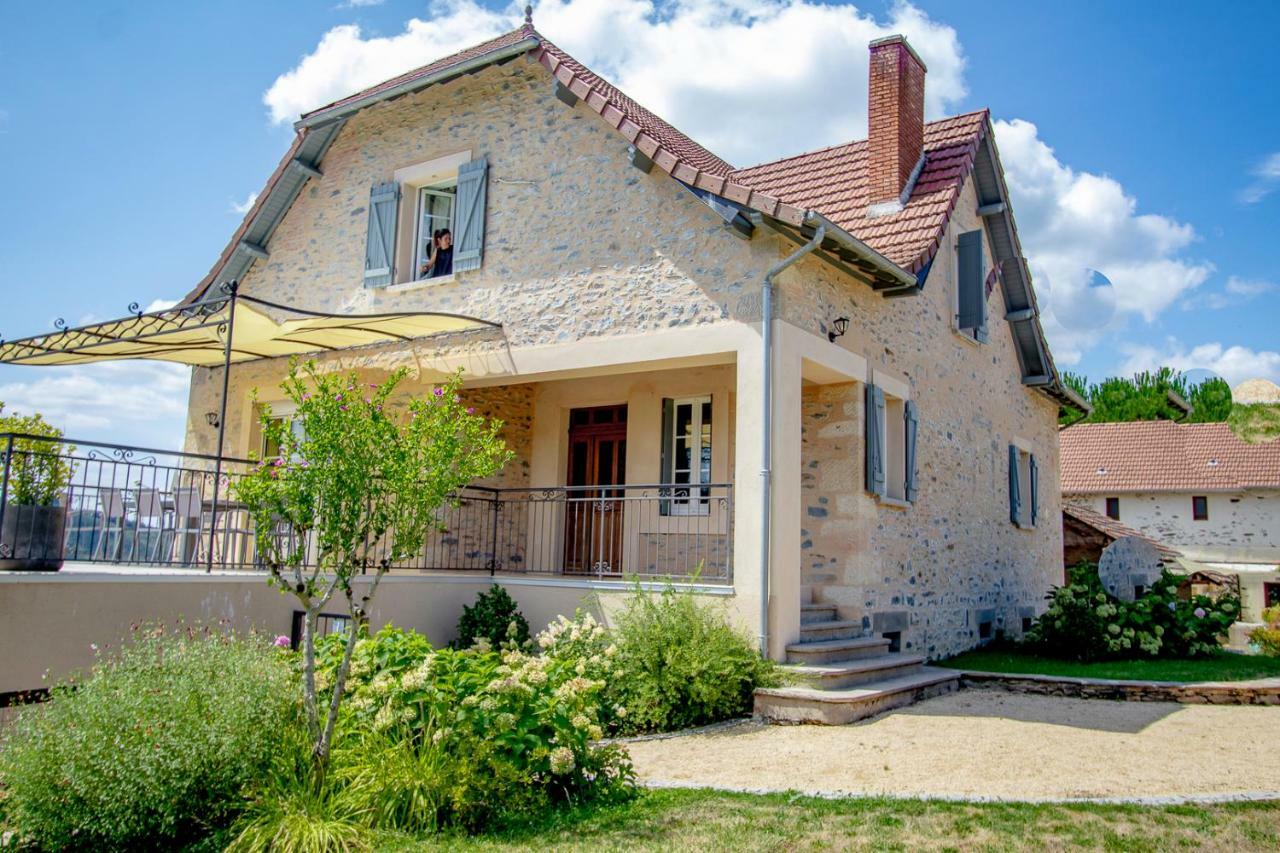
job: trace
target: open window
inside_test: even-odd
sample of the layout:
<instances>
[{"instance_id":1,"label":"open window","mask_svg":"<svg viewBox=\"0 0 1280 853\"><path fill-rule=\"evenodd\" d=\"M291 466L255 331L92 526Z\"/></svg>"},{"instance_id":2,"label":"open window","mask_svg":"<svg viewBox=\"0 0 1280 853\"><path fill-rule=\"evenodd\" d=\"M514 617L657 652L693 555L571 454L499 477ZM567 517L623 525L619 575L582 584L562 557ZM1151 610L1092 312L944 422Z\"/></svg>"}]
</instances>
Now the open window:
<instances>
[{"instance_id":1,"label":"open window","mask_svg":"<svg viewBox=\"0 0 1280 853\"><path fill-rule=\"evenodd\" d=\"M471 159L468 151L397 170L390 181L377 184L370 189L364 280L366 287L381 287L435 280L449 280L457 273L479 268L482 263L487 196L487 157Z\"/></svg>"},{"instance_id":2,"label":"open window","mask_svg":"<svg viewBox=\"0 0 1280 853\"><path fill-rule=\"evenodd\" d=\"M1036 525L1039 513L1038 500L1038 467L1035 455L1028 450L1015 444L1010 444L1008 448L1010 521L1020 528L1031 528Z\"/></svg>"},{"instance_id":3,"label":"open window","mask_svg":"<svg viewBox=\"0 0 1280 853\"><path fill-rule=\"evenodd\" d=\"M670 498L661 502L661 515L707 515L710 509L710 489L706 487L712 482L712 399L709 395L689 398L663 399L662 484L672 486L667 492Z\"/></svg>"},{"instance_id":4,"label":"open window","mask_svg":"<svg viewBox=\"0 0 1280 853\"><path fill-rule=\"evenodd\" d=\"M865 443L866 488L879 498L902 502L914 502L917 494L916 448L917 444L918 416L915 402L890 393L876 384L868 384L866 392Z\"/></svg>"},{"instance_id":5,"label":"open window","mask_svg":"<svg viewBox=\"0 0 1280 853\"><path fill-rule=\"evenodd\" d=\"M1105 513L1107 517L1116 520L1120 520L1120 499L1117 497L1107 497L1105 500Z\"/></svg>"}]
</instances>

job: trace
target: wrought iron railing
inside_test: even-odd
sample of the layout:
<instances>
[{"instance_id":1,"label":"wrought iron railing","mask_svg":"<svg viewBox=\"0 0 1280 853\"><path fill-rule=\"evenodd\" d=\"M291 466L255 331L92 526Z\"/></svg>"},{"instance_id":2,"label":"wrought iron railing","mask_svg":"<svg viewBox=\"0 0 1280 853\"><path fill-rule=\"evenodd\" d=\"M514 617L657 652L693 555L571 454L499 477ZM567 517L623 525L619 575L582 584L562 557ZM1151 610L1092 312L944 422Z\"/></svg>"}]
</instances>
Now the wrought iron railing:
<instances>
[{"instance_id":1,"label":"wrought iron railing","mask_svg":"<svg viewBox=\"0 0 1280 853\"><path fill-rule=\"evenodd\" d=\"M0 434L0 564L15 567L43 560L214 569L262 569L253 518L235 498L232 484L256 462L224 457L216 480L217 456L32 436ZM734 509L732 483L686 486L666 484L529 488L466 487L440 511L441 531L431 534L416 557L393 564L396 570L450 570L614 578L634 575L731 582ZM70 483L58 493L55 510L27 506L14 499L23 475L54 459L71 467ZM314 543L280 523L270 533L282 547L300 550L303 564L315 563ZM61 520L57 535L46 531L51 516ZM379 562L381 547L375 547L371 563Z\"/></svg>"}]
</instances>

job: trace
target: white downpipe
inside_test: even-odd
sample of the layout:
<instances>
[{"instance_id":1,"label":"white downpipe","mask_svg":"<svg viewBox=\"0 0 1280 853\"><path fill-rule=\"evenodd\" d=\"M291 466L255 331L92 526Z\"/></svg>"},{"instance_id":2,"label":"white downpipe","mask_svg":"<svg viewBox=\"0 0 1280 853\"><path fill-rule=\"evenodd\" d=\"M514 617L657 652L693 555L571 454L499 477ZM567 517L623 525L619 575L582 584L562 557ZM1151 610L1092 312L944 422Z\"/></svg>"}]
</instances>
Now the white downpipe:
<instances>
[{"instance_id":1,"label":"white downpipe","mask_svg":"<svg viewBox=\"0 0 1280 853\"><path fill-rule=\"evenodd\" d=\"M773 364L773 332L772 328L774 287L773 280L781 272L807 254L818 248L826 233L826 226L819 223L810 241L769 269L764 277L762 289L763 404L761 486L762 497L760 566L761 572L760 633L760 649L763 657L768 657L770 576L771 572L771 524L772 518L771 495Z\"/></svg>"}]
</instances>

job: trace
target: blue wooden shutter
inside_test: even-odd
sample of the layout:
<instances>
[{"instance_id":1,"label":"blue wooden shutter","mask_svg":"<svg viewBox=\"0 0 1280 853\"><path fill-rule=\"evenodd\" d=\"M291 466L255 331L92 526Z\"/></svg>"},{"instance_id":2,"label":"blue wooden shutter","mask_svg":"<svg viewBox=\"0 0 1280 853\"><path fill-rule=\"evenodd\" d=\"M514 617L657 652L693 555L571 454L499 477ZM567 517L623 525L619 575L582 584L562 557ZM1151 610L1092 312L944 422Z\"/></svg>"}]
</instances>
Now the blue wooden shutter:
<instances>
[{"instance_id":1,"label":"blue wooden shutter","mask_svg":"<svg viewBox=\"0 0 1280 853\"><path fill-rule=\"evenodd\" d=\"M883 390L873 384L867 384L866 389L865 421L866 431L865 443L866 447L866 489L879 496L884 496L886 489L884 450L881 440L885 418L885 404Z\"/></svg>"},{"instance_id":2,"label":"blue wooden shutter","mask_svg":"<svg viewBox=\"0 0 1280 853\"><path fill-rule=\"evenodd\" d=\"M1020 508L1021 504L1018 468L1018 448L1011 443L1008 448L1009 468L1009 497L1010 519L1014 524L1020 524Z\"/></svg>"},{"instance_id":3,"label":"blue wooden shutter","mask_svg":"<svg viewBox=\"0 0 1280 853\"><path fill-rule=\"evenodd\" d=\"M905 497L908 502L915 502L917 493L917 471L916 454L918 423L917 407L914 401L908 399L904 404L904 415L905 437L904 445L905 455Z\"/></svg>"},{"instance_id":4,"label":"blue wooden shutter","mask_svg":"<svg viewBox=\"0 0 1280 853\"><path fill-rule=\"evenodd\" d=\"M376 185L371 189L368 213L368 223L364 280L366 287L380 287L393 283L395 241L400 195L399 185L393 182Z\"/></svg>"},{"instance_id":5,"label":"blue wooden shutter","mask_svg":"<svg viewBox=\"0 0 1280 853\"><path fill-rule=\"evenodd\" d=\"M1030 453L1029 458L1030 505L1030 518L1032 526L1036 525L1038 512L1038 469L1035 455Z\"/></svg>"},{"instance_id":6,"label":"blue wooden shutter","mask_svg":"<svg viewBox=\"0 0 1280 853\"><path fill-rule=\"evenodd\" d=\"M663 398L662 403L661 471L659 482L665 486L674 482L673 468L674 464L673 432L674 418L674 400L669 398ZM670 516L671 501L665 497L659 501L660 516ZM663 495L670 495L670 489L662 489Z\"/></svg>"},{"instance_id":7,"label":"blue wooden shutter","mask_svg":"<svg viewBox=\"0 0 1280 853\"><path fill-rule=\"evenodd\" d=\"M457 206L455 217L455 244L453 264L454 273L477 269L481 266L483 252L487 189L487 157L482 157L461 166L458 171Z\"/></svg>"},{"instance_id":8,"label":"blue wooden shutter","mask_svg":"<svg viewBox=\"0 0 1280 853\"><path fill-rule=\"evenodd\" d=\"M981 229L960 234L958 241L958 295L959 310L958 325L960 329L971 331L976 338L983 341L987 340L986 297L982 235Z\"/></svg>"}]
</instances>

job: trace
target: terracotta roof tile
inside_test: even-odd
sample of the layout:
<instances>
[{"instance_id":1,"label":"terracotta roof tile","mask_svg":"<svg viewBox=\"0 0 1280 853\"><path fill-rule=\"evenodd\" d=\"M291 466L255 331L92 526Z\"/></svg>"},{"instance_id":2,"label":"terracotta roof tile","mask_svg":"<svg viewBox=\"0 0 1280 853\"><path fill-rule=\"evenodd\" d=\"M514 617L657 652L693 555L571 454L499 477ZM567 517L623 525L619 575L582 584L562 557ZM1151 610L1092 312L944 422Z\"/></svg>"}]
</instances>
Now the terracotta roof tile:
<instances>
[{"instance_id":1,"label":"terracotta roof tile","mask_svg":"<svg viewBox=\"0 0 1280 853\"><path fill-rule=\"evenodd\" d=\"M1079 424L1061 432L1061 488L1065 494L1090 494L1134 492L1238 491L1253 488L1280 488L1280 440L1256 445L1242 441L1225 423L1179 424L1168 421L1146 421L1125 423Z\"/></svg>"},{"instance_id":2,"label":"terracotta roof tile","mask_svg":"<svg viewBox=\"0 0 1280 853\"><path fill-rule=\"evenodd\" d=\"M802 208L816 210L912 274L917 272L931 261L987 127L987 110L926 123L925 130L925 163L905 207L895 214L869 217L866 174L867 140L855 141L735 171L730 178Z\"/></svg>"}]
</instances>

